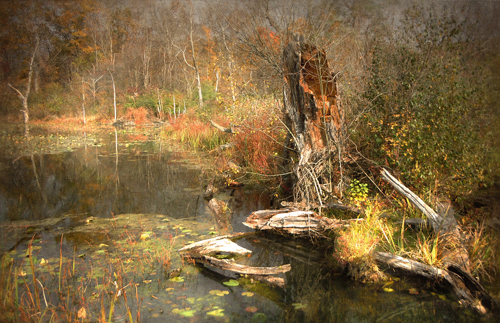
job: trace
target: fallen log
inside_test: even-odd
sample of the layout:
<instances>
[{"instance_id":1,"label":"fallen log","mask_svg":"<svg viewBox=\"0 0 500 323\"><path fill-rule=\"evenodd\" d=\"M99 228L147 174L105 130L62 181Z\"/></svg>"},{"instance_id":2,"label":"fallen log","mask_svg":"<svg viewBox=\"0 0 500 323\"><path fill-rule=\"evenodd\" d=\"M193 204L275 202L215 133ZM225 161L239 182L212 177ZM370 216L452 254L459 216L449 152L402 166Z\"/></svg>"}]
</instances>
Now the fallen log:
<instances>
[{"instance_id":1,"label":"fallen log","mask_svg":"<svg viewBox=\"0 0 500 323\"><path fill-rule=\"evenodd\" d=\"M322 205L317 204L312 202L310 203L302 203L282 201L281 204L284 207L292 208L298 210L321 209L325 211L332 210L338 210L346 212L352 212L361 215L364 213L361 209L351 206L337 203L333 203L333 202Z\"/></svg>"},{"instance_id":2,"label":"fallen log","mask_svg":"<svg viewBox=\"0 0 500 323\"><path fill-rule=\"evenodd\" d=\"M216 253L221 254L223 253L239 255L247 255L252 253L251 251L240 246L225 237L224 239L217 239L204 244L201 244L197 246L190 248L189 252L192 257L196 255L197 256L203 256L212 253Z\"/></svg>"},{"instance_id":3,"label":"fallen log","mask_svg":"<svg viewBox=\"0 0 500 323\"><path fill-rule=\"evenodd\" d=\"M469 255L464 245L460 227L454 217L452 213L448 213L443 216L440 215L431 208L410 190L390 174L387 170L383 169L381 174L384 179L425 214L433 230L439 237L440 248L442 251L442 260L444 269L439 269L413 261L394 256L390 258L379 253L375 255L376 259L391 266L408 270L424 276L428 273L437 277L445 279L451 286L463 304L471 307L484 314L487 308L491 310L494 306L494 301L474 277L470 273L470 266Z\"/></svg>"},{"instance_id":4,"label":"fallen log","mask_svg":"<svg viewBox=\"0 0 500 323\"><path fill-rule=\"evenodd\" d=\"M239 233L235 233L216 237L209 239L204 240L197 242L192 243L181 248L177 251L183 253L190 252L194 254L196 253L196 250L200 250L202 248L206 246L214 245L216 241L225 239L227 240L231 238L241 238L253 234L251 233L245 233L237 232ZM207 253L202 253L205 254Z\"/></svg>"},{"instance_id":5,"label":"fallen log","mask_svg":"<svg viewBox=\"0 0 500 323\"><path fill-rule=\"evenodd\" d=\"M229 240L231 238L239 238L253 233L234 233L236 234L227 235L201 241L190 244L178 250L183 257L187 257L193 260L197 263L241 275L248 275L257 280L266 282L280 287L284 287L284 279L276 277L266 277L266 276L284 273L290 271L292 265L288 264L272 267L255 267L236 263L233 259L218 259L212 256L213 254L248 255L253 252L244 248Z\"/></svg>"},{"instance_id":6,"label":"fallen log","mask_svg":"<svg viewBox=\"0 0 500 323\"><path fill-rule=\"evenodd\" d=\"M210 265L218 268L223 270L227 270L238 274L247 275L272 275L289 272L291 268L291 264L286 264L281 266L271 267L257 267L242 265L226 259L219 259L206 255L193 259L197 262L206 265Z\"/></svg>"},{"instance_id":7,"label":"fallen log","mask_svg":"<svg viewBox=\"0 0 500 323\"><path fill-rule=\"evenodd\" d=\"M328 230L338 229L339 228L345 226L346 221L337 220L324 217L318 215L314 212L310 211L292 211L288 208L283 210L263 210L254 212L248 216L246 220L243 224L256 230L267 231L275 231L279 233L308 236L323 237Z\"/></svg>"},{"instance_id":8,"label":"fallen log","mask_svg":"<svg viewBox=\"0 0 500 323\"><path fill-rule=\"evenodd\" d=\"M216 123L212 120L210 120L211 125L217 129L223 132L225 132L231 134L235 134L235 133L231 127L227 128L225 128L222 126Z\"/></svg>"},{"instance_id":9,"label":"fallen log","mask_svg":"<svg viewBox=\"0 0 500 323\"><path fill-rule=\"evenodd\" d=\"M441 269L412 260L391 254L382 252L374 252L372 255L376 261L387 264L391 267L404 270L427 278L439 282L445 281L450 285L455 293L459 298L461 303L465 305L471 306L481 313L486 313L487 311L485 307L480 302L476 302L464 285L459 279L458 274ZM490 308L494 305L488 302L487 306ZM485 290L479 285L481 290Z\"/></svg>"}]
</instances>

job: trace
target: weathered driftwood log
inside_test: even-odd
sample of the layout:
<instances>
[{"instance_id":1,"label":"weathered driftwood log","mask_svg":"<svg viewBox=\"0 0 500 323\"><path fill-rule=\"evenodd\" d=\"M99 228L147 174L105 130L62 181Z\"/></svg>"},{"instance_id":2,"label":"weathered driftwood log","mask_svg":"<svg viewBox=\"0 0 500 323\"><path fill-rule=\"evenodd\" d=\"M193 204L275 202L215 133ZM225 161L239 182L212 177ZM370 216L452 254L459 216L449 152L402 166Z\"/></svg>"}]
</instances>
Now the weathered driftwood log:
<instances>
[{"instance_id":1,"label":"weathered driftwood log","mask_svg":"<svg viewBox=\"0 0 500 323\"><path fill-rule=\"evenodd\" d=\"M351 212L362 215L363 211L360 209L352 206L336 203L330 202L326 204L321 205L317 203L312 202L307 204L303 202L292 202L282 201L281 204L283 207L292 208L298 210L321 209L325 211L332 210L338 210L346 212Z\"/></svg>"},{"instance_id":2,"label":"weathered driftwood log","mask_svg":"<svg viewBox=\"0 0 500 323\"><path fill-rule=\"evenodd\" d=\"M217 253L221 254L223 253L241 255L247 255L252 253L251 251L240 246L225 237L224 239L206 240L204 241L205 243L197 245L193 247L193 245L189 250L189 252L192 257L206 255L212 253Z\"/></svg>"},{"instance_id":3,"label":"weathered driftwood log","mask_svg":"<svg viewBox=\"0 0 500 323\"><path fill-rule=\"evenodd\" d=\"M211 246L218 246L217 241L222 240L228 240L234 238L242 238L253 233L244 233L238 232L236 233L230 234L216 237L192 243L183 247L178 250L178 252L184 253L188 252L194 254L206 254L211 252L210 249ZM207 251L200 251L205 249ZM252 252L248 250L250 254Z\"/></svg>"},{"instance_id":4,"label":"weathered driftwood log","mask_svg":"<svg viewBox=\"0 0 500 323\"><path fill-rule=\"evenodd\" d=\"M428 277L433 275L439 278L442 278L452 285L453 289L463 304L474 308L480 312L486 312L485 308L493 309L494 301L477 281L470 273L470 266L469 255L464 245L460 227L453 216L440 216L431 208L410 190L390 174L387 170L383 169L381 174L384 180L391 184L398 192L404 196L426 215L431 226L435 232L439 237L439 244L442 251L442 261L445 269L443 270L422 264L417 265L417 262L394 256L392 258L377 253L375 257L378 261L387 263L389 265L397 268L406 269Z\"/></svg>"},{"instance_id":5,"label":"weathered driftwood log","mask_svg":"<svg viewBox=\"0 0 500 323\"><path fill-rule=\"evenodd\" d=\"M229 260L223 259L219 259L209 256L204 256L193 259L199 263L209 265L225 270L244 275L273 275L288 272L291 268L291 264L286 264L281 266L271 267L257 267L242 265Z\"/></svg>"},{"instance_id":6,"label":"weathered driftwood log","mask_svg":"<svg viewBox=\"0 0 500 323\"><path fill-rule=\"evenodd\" d=\"M279 274L287 272L291 269L291 264L286 264L281 266L271 267L257 267L238 264L234 260L218 259L211 255L218 254L245 255L251 254L251 251L240 246L229 240L229 238L242 237L252 233L234 233L236 234L226 235L193 243L186 246L178 250L185 257L191 258L197 263L217 268L226 271L242 275L250 275L254 278L261 281L265 281L281 287L284 285L284 280L279 278L265 278L265 276Z\"/></svg>"},{"instance_id":7,"label":"weathered driftwood log","mask_svg":"<svg viewBox=\"0 0 500 323\"><path fill-rule=\"evenodd\" d=\"M323 237L326 231L336 229L346 225L346 221L331 219L317 215L315 212L309 211L295 211L288 209L282 210L263 210L254 212L248 216L246 220L243 224L256 230L266 231L265 230L281 233L308 236Z\"/></svg>"}]
</instances>

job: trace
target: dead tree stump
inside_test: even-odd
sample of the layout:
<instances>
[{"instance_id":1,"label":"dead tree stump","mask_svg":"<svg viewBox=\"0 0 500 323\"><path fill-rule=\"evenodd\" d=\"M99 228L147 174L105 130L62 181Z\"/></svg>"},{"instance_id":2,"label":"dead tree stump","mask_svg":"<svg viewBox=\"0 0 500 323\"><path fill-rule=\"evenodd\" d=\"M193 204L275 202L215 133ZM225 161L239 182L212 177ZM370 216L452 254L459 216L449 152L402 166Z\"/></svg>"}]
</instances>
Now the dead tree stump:
<instances>
[{"instance_id":1,"label":"dead tree stump","mask_svg":"<svg viewBox=\"0 0 500 323\"><path fill-rule=\"evenodd\" d=\"M338 104L336 80L335 75L329 68L325 52L311 45L304 43L302 35L294 34L294 40L286 46L283 53L284 71L284 107L285 123L289 132L286 151L293 146L298 154L298 163L294 170L296 181L294 188L294 197L297 202L317 203L321 206L330 197L341 190L342 168L341 163L344 145L343 140L344 136L343 115L342 111ZM337 165L332 165L333 160Z\"/></svg>"}]
</instances>

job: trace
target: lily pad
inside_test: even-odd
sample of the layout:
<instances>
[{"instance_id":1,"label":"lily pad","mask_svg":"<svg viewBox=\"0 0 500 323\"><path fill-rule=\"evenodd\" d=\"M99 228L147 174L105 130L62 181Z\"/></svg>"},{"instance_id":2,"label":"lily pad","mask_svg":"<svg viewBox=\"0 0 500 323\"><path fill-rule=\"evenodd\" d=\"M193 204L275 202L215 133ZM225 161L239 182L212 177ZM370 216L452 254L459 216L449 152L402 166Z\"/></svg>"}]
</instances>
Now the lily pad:
<instances>
[{"instance_id":1,"label":"lily pad","mask_svg":"<svg viewBox=\"0 0 500 323\"><path fill-rule=\"evenodd\" d=\"M224 285L234 287L234 286L238 286L239 284L240 283L236 280L232 279L228 281L223 283Z\"/></svg>"},{"instance_id":2,"label":"lily pad","mask_svg":"<svg viewBox=\"0 0 500 323\"><path fill-rule=\"evenodd\" d=\"M255 294L251 292L244 292L243 291L242 296L251 297Z\"/></svg>"},{"instance_id":3,"label":"lily pad","mask_svg":"<svg viewBox=\"0 0 500 323\"><path fill-rule=\"evenodd\" d=\"M169 281L176 282L184 282L184 278L180 276L178 276L176 277L170 278Z\"/></svg>"},{"instance_id":4,"label":"lily pad","mask_svg":"<svg viewBox=\"0 0 500 323\"><path fill-rule=\"evenodd\" d=\"M212 290L208 292L212 295L221 296L223 296L229 294L229 292L227 291L216 290Z\"/></svg>"},{"instance_id":5,"label":"lily pad","mask_svg":"<svg viewBox=\"0 0 500 323\"><path fill-rule=\"evenodd\" d=\"M172 311L172 313L177 314L184 317L193 317L196 312L196 310L188 308L184 309L174 308Z\"/></svg>"},{"instance_id":6,"label":"lily pad","mask_svg":"<svg viewBox=\"0 0 500 323\"><path fill-rule=\"evenodd\" d=\"M185 310L180 312L179 315L183 316L184 317L193 317L196 312L196 310L192 309L188 310Z\"/></svg>"},{"instance_id":7,"label":"lily pad","mask_svg":"<svg viewBox=\"0 0 500 323\"><path fill-rule=\"evenodd\" d=\"M208 315L216 317L222 317L226 314L223 313L224 309L219 308L216 306L214 306L214 310L207 312L207 316Z\"/></svg>"}]
</instances>

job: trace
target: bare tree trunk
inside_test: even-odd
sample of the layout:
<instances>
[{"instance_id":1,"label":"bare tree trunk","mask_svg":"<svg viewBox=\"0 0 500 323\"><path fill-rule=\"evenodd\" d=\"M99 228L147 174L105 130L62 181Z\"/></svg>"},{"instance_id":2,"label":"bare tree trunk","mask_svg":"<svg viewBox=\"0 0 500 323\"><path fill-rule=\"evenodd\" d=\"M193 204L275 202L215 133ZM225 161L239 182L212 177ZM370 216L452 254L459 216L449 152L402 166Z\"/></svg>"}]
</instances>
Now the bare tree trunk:
<instances>
[{"instance_id":1,"label":"bare tree trunk","mask_svg":"<svg viewBox=\"0 0 500 323\"><path fill-rule=\"evenodd\" d=\"M150 45L146 44L143 54L143 60L144 80L144 87L146 90L149 86L150 82L150 75L149 71L151 56L151 47Z\"/></svg>"},{"instance_id":2,"label":"bare tree trunk","mask_svg":"<svg viewBox=\"0 0 500 323\"><path fill-rule=\"evenodd\" d=\"M28 101L31 89L31 86L34 69L35 68L34 63L39 44L39 41L37 37L37 40L29 65L28 82L27 80L26 90L24 96L18 89L14 87L10 84L8 84L12 89L16 91L18 95L22 102L22 107L21 111L23 116L23 120L24 124L28 124L29 122L29 116Z\"/></svg>"},{"instance_id":3,"label":"bare tree trunk","mask_svg":"<svg viewBox=\"0 0 500 323\"><path fill-rule=\"evenodd\" d=\"M223 32L223 43L225 48L227 52L228 58L228 69L229 75L230 87L233 104L233 106L236 100L235 97L235 93L233 79L232 67L233 57L230 51L226 41L225 32Z\"/></svg>"},{"instance_id":4,"label":"bare tree trunk","mask_svg":"<svg viewBox=\"0 0 500 323\"><path fill-rule=\"evenodd\" d=\"M114 78L112 73L111 70L108 70L112 80L113 91L113 95L114 113L114 119L115 123L117 119L117 114L116 97L116 90Z\"/></svg>"},{"instance_id":5,"label":"bare tree trunk","mask_svg":"<svg viewBox=\"0 0 500 323\"><path fill-rule=\"evenodd\" d=\"M82 103L83 121L84 125L86 124L86 120L85 105L85 95L84 82L84 78L82 77L81 87L82 93Z\"/></svg>"},{"instance_id":6,"label":"bare tree trunk","mask_svg":"<svg viewBox=\"0 0 500 323\"><path fill-rule=\"evenodd\" d=\"M298 165L295 169L297 182L294 188L295 199L299 202L324 204L325 200L341 192L342 175L333 176L330 162L331 158L338 158L341 164L343 147L343 114L337 102L336 78L329 68L325 53L313 46L304 43L300 35L295 34L294 39L284 50L284 103L285 123L289 130L299 157Z\"/></svg>"},{"instance_id":7,"label":"bare tree trunk","mask_svg":"<svg viewBox=\"0 0 500 323\"><path fill-rule=\"evenodd\" d=\"M192 56L193 64L193 68L195 71L198 90L199 98L199 107L202 108L203 106L203 102L202 89L200 75L196 58L195 54L195 50L193 36L193 27L192 16L190 19L190 35L189 33L190 39L190 43Z\"/></svg>"}]
</instances>

